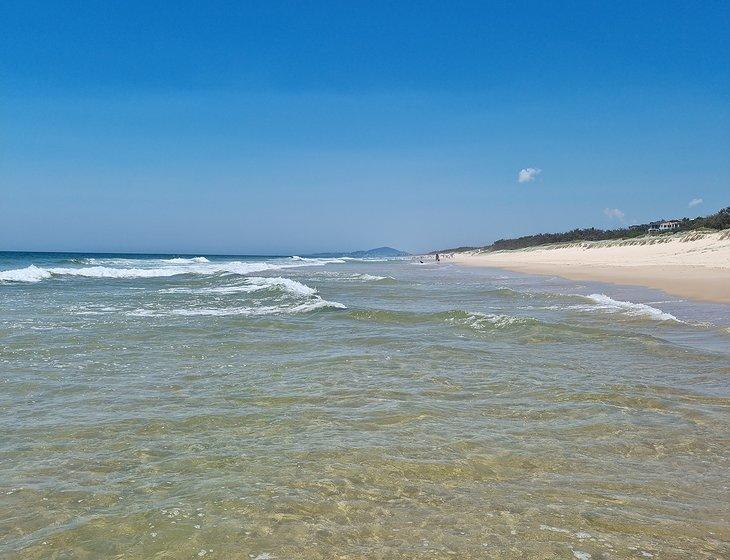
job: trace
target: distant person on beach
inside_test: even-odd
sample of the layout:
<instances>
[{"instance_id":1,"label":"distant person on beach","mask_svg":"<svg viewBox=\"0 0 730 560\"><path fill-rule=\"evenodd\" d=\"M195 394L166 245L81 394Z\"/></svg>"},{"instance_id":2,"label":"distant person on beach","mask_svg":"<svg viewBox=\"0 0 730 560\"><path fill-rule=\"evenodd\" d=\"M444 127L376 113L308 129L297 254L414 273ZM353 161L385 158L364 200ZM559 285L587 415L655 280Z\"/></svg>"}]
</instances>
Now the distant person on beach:
<instances>
[{"instance_id":1,"label":"distant person on beach","mask_svg":"<svg viewBox=\"0 0 730 560\"><path fill-rule=\"evenodd\" d=\"M437 252L435 256L436 262L440 262L440 257L438 253Z\"/></svg>"}]
</instances>

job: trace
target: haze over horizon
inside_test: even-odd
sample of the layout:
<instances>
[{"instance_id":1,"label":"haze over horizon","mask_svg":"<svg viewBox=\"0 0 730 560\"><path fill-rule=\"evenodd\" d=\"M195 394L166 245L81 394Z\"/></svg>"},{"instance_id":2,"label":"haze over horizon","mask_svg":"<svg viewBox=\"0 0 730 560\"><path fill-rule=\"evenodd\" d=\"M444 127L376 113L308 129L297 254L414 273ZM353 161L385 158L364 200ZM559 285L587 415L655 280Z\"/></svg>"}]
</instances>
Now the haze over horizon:
<instances>
[{"instance_id":1,"label":"haze over horizon","mask_svg":"<svg viewBox=\"0 0 730 560\"><path fill-rule=\"evenodd\" d=\"M709 214L726 205L730 172L730 36L730 7L726 4L643 3L578 3L559 12L534 1L493 7L469 2L457 5L371 3L360 5L264 3L243 8L232 1L171 8L165 3L80 3L76 9L44 2L4 2L0 8L0 73L0 117L4 133L0 139L0 250L99 251L226 254L286 254L358 250L386 245L416 253L444 247L486 244L498 238L592 226L607 228L655 219Z\"/></svg>"}]
</instances>

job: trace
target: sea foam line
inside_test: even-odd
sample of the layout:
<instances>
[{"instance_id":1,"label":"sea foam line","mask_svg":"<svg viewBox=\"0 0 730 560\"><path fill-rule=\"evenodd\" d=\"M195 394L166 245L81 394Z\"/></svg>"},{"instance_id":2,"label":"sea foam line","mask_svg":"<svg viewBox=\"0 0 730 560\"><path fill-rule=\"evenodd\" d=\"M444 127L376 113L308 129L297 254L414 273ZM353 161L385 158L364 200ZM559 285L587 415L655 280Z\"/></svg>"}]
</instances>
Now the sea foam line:
<instances>
[{"instance_id":1,"label":"sea foam line","mask_svg":"<svg viewBox=\"0 0 730 560\"><path fill-rule=\"evenodd\" d=\"M211 262L205 257L199 256L198 257L188 258L181 258L163 259L162 261L166 263L175 264L203 263L207 263Z\"/></svg>"},{"instance_id":2,"label":"sea foam line","mask_svg":"<svg viewBox=\"0 0 730 560\"><path fill-rule=\"evenodd\" d=\"M604 294L592 294L584 297L594 302L594 308L598 308L610 312L623 312L630 316L640 317L644 317L660 321L672 321L682 323L683 321L671 314L646 304L616 300Z\"/></svg>"},{"instance_id":3,"label":"sea foam line","mask_svg":"<svg viewBox=\"0 0 730 560\"><path fill-rule=\"evenodd\" d=\"M158 310L142 309L126 312L128 316L147 317L186 316L260 316L280 314L300 314L328 308L337 309L347 309L345 305L341 303L327 300L317 297L316 299L292 306L231 307L227 308L203 308Z\"/></svg>"},{"instance_id":4,"label":"sea foam line","mask_svg":"<svg viewBox=\"0 0 730 560\"><path fill-rule=\"evenodd\" d=\"M77 267L56 267L44 268L31 265L25 268L0 271L0 281L19 282L36 282L56 276L72 276L92 278L144 278L167 277L187 274L208 275L225 273L243 275L259 272L297 267L318 266L345 262L340 259L304 259L275 264L261 261L249 262L236 261L222 262L206 262L198 261L181 264L165 263L167 265L147 268L139 267L128 268L101 266Z\"/></svg>"}]
</instances>

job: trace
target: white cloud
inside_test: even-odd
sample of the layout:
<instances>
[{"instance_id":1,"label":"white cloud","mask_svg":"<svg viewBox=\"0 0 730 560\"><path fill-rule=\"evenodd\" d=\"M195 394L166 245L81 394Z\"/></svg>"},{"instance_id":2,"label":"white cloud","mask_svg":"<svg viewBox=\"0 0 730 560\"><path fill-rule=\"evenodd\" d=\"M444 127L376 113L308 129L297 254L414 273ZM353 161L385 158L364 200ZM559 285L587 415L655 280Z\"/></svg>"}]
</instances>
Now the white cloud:
<instances>
[{"instance_id":1,"label":"white cloud","mask_svg":"<svg viewBox=\"0 0 730 560\"><path fill-rule=\"evenodd\" d=\"M530 168L525 168L519 171L518 176L518 183L525 183L534 181L538 174L540 174L542 170L537 168L533 168L529 167Z\"/></svg>"},{"instance_id":2,"label":"white cloud","mask_svg":"<svg viewBox=\"0 0 730 560\"><path fill-rule=\"evenodd\" d=\"M605 208L603 212L608 218L612 219L616 219L622 222L625 222L625 213L617 208Z\"/></svg>"},{"instance_id":3,"label":"white cloud","mask_svg":"<svg viewBox=\"0 0 730 560\"><path fill-rule=\"evenodd\" d=\"M691 208L695 206L699 205L703 203L703 199L701 198L694 198L689 202L688 207Z\"/></svg>"}]
</instances>

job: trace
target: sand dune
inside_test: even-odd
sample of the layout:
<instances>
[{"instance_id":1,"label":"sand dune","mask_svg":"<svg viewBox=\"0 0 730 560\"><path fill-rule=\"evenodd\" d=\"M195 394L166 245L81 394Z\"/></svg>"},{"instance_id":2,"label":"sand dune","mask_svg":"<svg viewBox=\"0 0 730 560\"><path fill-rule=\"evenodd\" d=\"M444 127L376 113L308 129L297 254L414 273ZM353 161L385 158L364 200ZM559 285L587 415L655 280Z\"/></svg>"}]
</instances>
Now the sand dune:
<instances>
[{"instance_id":1,"label":"sand dune","mask_svg":"<svg viewBox=\"0 0 730 560\"><path fill-rule=\"evenodd\" d=\"M717 232L691 232L659 236L649 236L629 240L573 243L553 245L510 251L457 253L454 257L457 262L477 266L490 266L528 273L556 275L576 280L590 280L639 285L657 288L678 296L700 300L730 303L730 229Z\"/></svg>"}]
</instances>

